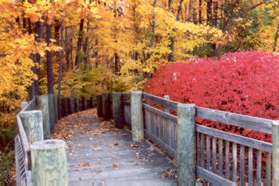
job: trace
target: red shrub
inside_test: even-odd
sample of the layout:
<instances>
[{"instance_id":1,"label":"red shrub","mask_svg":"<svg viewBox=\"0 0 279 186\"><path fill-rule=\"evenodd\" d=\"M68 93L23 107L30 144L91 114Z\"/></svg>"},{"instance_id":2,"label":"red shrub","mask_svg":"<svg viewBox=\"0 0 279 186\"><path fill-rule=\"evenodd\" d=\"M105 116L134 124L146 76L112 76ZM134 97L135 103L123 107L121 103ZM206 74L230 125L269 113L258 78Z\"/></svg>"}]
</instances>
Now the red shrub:
<instances>
[{"instance_id":1,"label":"red shrub","mask_svg":"<svg viewBox=\"0 0 279 186\"><path fill-rule=\"evenodd\" d=\"M200 106L238 113L243 114L273 119L279 119L279 56L274 54L259 52L240 52L238 53L230 53L218 60L210 59L200 59L192 60L190 64L184 63L177 63L165 65L160 67L153 76L146 84L145 91L159 96L169 95L172 100L188 103L194 103ZM206 121L206 125L224 130L233 132L258 139L270 141L270 136L257 133L253 131L240 129L238 128Z\"/></svg>"}]
</instances>

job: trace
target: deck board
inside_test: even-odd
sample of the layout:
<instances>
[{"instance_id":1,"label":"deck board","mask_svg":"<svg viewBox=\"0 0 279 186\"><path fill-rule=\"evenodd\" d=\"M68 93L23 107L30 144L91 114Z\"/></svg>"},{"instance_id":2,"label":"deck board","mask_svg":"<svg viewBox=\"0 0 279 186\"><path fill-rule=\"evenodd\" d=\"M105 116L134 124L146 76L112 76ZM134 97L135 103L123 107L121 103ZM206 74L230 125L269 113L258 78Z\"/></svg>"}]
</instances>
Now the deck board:
<instances>
[{"instance_id":1,"label":"deck board","mask_svg":"<svg viewBox=\"0 0 279 186\"><path fill-rule=\"evenodd\" d=\"M128 130L122 129L122 130L114 128L112 122L104 122L97 118L94 110L91 110L68 116L60 121L57 126L55 136L56 137L65 138L68 145L68 152L69 174L70 185L92 186L111 186L115 185L120 186L136 186L140 185L149 186L166 186L177 185L176 183L175 174L169 174L169 172L174 172L175 169L170 159L162 152L158 151L158 148L146 141L139 144L134 144L132 141L131 134Z\"/></svg>"}]
</instances>

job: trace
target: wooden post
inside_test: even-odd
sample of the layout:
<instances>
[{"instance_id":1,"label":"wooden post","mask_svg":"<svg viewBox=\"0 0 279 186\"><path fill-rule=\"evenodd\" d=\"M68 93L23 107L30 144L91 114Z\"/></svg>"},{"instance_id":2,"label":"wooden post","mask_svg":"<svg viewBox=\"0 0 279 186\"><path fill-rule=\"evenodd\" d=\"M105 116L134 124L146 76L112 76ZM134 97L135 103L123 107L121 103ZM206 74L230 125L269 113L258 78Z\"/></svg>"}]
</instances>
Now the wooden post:
<instances>
[{"instance_id":1,"label":"wooden post","mask_svg":"<svg viewBox=\"0 0 279 186\"><path fill-rule=\"evenodd\" d=\"M176 130L177 136L177 147L176 158L177 162L178 180L178 185L181 186L187 185L188 186L194 186L196 177L195 176L196 157L195 136L195 105L191 104L180 104L179 102L178 106L177 113L178 120L177 118L177 126Z\"/></svg>"},{"instance_id":2,"label":"wooden post","mask_svg":"<svg viewBox=\"0 0 279 186\"><path fill-rule=\"evenodd\" d=\"M142 93L141 91L131 92L131 122L132 134L132 138L134 142L141 142L144 138L144 130L143 117L142 98Z\"/></svg>"},{"instance_id":3,"label":"wooden post","mask_svg":"<svg viewBox=\"0 0 279 186\"><path fill-rule=\"evenodd\" d=\"M58 120L58 97L56 96L54 96L54 106L55 120L55 124Z\"/></svg>"},{"instance_id":4,"label":"wooden post","mask_svg":"<svg viewBox=\"0 0 279 186\"><path fill-rule=\"evenodd\" d=\"M47 139L50 135L50 128L49 111L49 106L48 95L42 95L44 96L39 96L38 99L39 110L43 111L42 112L43 118L43 127L44 135L44 139Z\"/></svg>"},{"instance_id":5,"label":"wooden post","mask_svg":"<svg viewBox=\"0 0 279 186\"><path fill-rule=\"evenodd\" d=\"M103 114L103 118L104 120L108 120L110 119L109 112L110 114L110 110L109 106L110 108L109 101L109 95L110 94L106 93L102 95L102 105L103 109L102 110Z\"/></svg>"},{"instance_id":6,"label":"wooden post","mask_svg":"<svg viewBox=\"0 0 279 186\"><path fill-rule=\"evenodd\" d=\"M37 110L33 111L29 111L21 112L19 116L20 116L24 128L29 142L31 144L37 141L41 141L44 140L43 125L43 116L41 111Z\"/></svg>"},{"instance_id":7,"label":"wooden post","mask_svg":"<svg viewBox=\"0 0 279 186\"><path fill-rule=\"evenodd\" d=\"M279 186L279 121L274 121L272 127L272 185L275 186Z\"/></svg>"},{"instance_id":8,"label":"wooden post","mask_svg":"<svg viewBox=\"0 0 279 186\"><path fill-rule=\"evenodd\" d=\"M21 103L21 109L24 109L28 104L28 102L24 101L22 102Z\"/></svg>"},{"instance_id":9,"label":"wooden post","mask_svg":"<svg viewBox=\"0 0 279 186\"><path fill-rule=\"evenodd\" d=\"M122 112L121 107L122 109L121 102L121 93L113 92L112 95L112 107L113 117L115 124L116 128L120 128L120 129L124 127L124 123L122 115Z\"/></svg>"},{"instance_id":10,"label":"wooden post","mask_svg":"<svg viewBox=\"0 0 279 186\"><path fill-rule=\"evenodd\" d=\"M102 102L102 97L103 96L99 95L97 97L97 113L98 117L103 117L103 113Z\"/></svg>"},{"instance_id":11,"label":"wooden post","mask_svg":"<svg viewBox=\"0 0 279 186\"><path fill-rule=\"evenodd\" d=\"M44 141L36 142L31 145L32 175L32 182L33 186L54 186L52 185L61 186L68 186L68 170L66 152L66 145L64 141L60 140L46 140Z\"/></svg>"},{"instance_id":12,"label":"wooden post","mask_svg":"<svg viewBox=\"0 0 279 186\"><path fill-rule=\"evenodd\" d=\"M170 100L170 96L166 95L165 94L164 99L169 100ZM169 113L171 111L167 108L163 109L166 110L164 111Z\"/></svg>"}]
</instances>

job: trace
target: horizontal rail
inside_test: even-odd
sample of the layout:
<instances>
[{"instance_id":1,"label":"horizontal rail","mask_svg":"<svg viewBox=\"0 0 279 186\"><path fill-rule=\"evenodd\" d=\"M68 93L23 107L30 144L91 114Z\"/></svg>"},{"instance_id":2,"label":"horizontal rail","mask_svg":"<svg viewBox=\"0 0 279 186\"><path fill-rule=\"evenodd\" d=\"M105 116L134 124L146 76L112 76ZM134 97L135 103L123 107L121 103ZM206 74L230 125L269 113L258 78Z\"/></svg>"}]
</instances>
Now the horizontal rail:
<instances>
[{"instance_id":1,"label":"horizontal rail","mask_svg":"<svg viewBox=\"0 0 279 186\"><path fill-rule=\"evenodd\" d=\"M260 132L271 134L272 134L272 120L255 117L228 112L217 110L200 107L197 107L197 117L205 119L212 121L220 122L222 123L231 125L243 128L250 129Z\"/></svg>"},{"instance_id":2,"label":"horizontal rail","mask_svg":"<svg viewBox=\"0 0 279 186\"><path fill-rule=\"evenodd\" d=\"M267 142L261 141L256 139L250 138L235 134L226 132L216 129L200 125L196 124L196 131L200 133L204 134L231 142L246 146L256 149L271 153L272 151L272 144Z\"/></svg>"},{"instance_id":3,"label":"horizontal rail","mask_svg":"<svg viewBox=\"0 0 279 186\"><path fill-rule=\"evenodd\" d=\"M199 166L197 166L197 176L202 178L211 183L214 185L223 186L234 186L238 185L236 183L231 181L216 174L203 168Z\"/></svg>"},{"instance_id":4,"label":"horizontal rail","mask_svg":"<svg viewBox=\"0 0 279 186\"><path fill-rule=\"evenodd\" d=\"M149 111L159 115L174 122L177 122L177 118L176 116L166 112L162 111L147 104L143 104L143 108Z\"/></svg>"},{"instance_id":5,"label":"horizontal rail","mask_svg":"<svg viewBox=\"0 0 279 186\"><path fill-rule=\"evenodd\" d=\"M158 104L160 104L164 106L169 109L173 110L177 110L177 108L178 102L176 102L164 99L164 98L152 95L147 93L143 93L143 98L149 100L150 100Z\"/></svg>"}]
</instances>

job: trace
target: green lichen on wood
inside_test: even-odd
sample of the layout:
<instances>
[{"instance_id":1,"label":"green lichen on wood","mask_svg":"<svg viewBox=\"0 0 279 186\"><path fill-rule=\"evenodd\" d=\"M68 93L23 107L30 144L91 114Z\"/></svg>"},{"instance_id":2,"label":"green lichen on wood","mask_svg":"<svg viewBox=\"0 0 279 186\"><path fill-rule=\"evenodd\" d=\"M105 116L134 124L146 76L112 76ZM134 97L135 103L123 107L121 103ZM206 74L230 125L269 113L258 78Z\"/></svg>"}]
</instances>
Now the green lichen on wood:
<instances>
[{"instance_id":1,"label":"green lichen on wood","mask_svg":"<svg viewBox=\"0 0 279 186\"><path fill-rule=\"evenodd\" d=\"M144 138L144 127L143 120L142 101L142 92L140 91L136 91L138 92L132 92L131 97L131 119L132 133L132 137L134 142L141 142Z\"/></svg>"},{"instance_id":2,"label":"green lichen on wood","mask_svg":"<svg viewBox=\"0 0 279 186\"><path fill-rule=\"evenodd\" d=\"M43 124L44 138L47 139L50 135L50 123L49 110L49 106L48 95L42 95L44 96L39 96L38 99L38 104L39 108L42 112L43 116Z\"/></svg>"},{"instance_id":3,"label":"green lichen on wood","mask_svg":"<svg viewBox=\"0 0 279 186\"><path fill-rule=\"evenodd\" d=\"M29 143L31 144L37 141L41 141L44 139L43 128L43 118L42 113L43 112L35 110L37 111L30 111L22 112L20 113L20 117L22 121Z\"/></svg>"},{"instance_id":4,"label":"green lichen on wood","mask_svg":"<svg viewBox=\"0 0 279 186\"><path fill-rule=\"evenodd\" d=\"M46 141L36 142L31 145L32 175L32 182L33 186L68 186L68 169L66 153L66 145L64 141L60 140L44 140Z\"/></svg>"}]
</instances>

